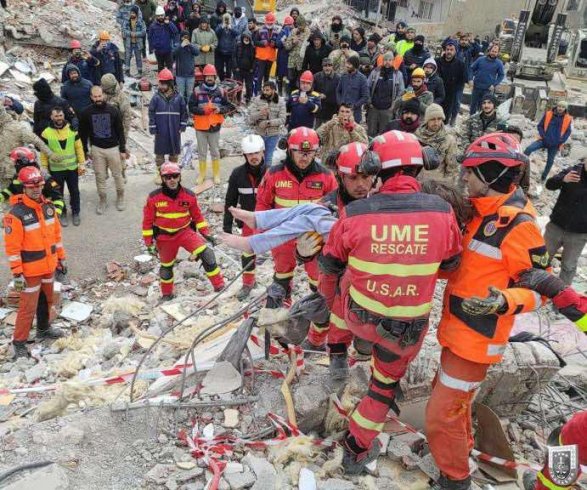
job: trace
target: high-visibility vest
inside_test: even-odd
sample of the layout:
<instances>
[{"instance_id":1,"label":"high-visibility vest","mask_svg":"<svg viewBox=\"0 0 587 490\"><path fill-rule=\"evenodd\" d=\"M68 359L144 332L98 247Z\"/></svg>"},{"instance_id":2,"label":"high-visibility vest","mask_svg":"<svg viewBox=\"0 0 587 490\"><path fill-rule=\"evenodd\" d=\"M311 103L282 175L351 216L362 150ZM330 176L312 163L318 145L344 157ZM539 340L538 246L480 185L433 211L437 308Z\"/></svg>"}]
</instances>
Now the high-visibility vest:
<instances>
[{"instance_id":1,"label":"high-visibility vest","mask_svg":"<svg viewBox=\"0 0 587 490\"><path fill-rule=\"evenodd\" d=\"M572 122L573 118L568 114L563 115L563 120L560 131L561 138L566 132L570 126ZM553 117L553 111L549 111L545 114L544 129L545 134L552 119Z\"/></svg>"},{"instance_id":2,"label":"high-visibility vest","mask_svg":"<svg viewBox=\"0 0 587 490\"><path fill-rule=\"evenodd\" d=\"M76 132L71 129L69 125L60 131L51 127L47 127L43 132L43 137L47 140L48 146L53 153L66 157L62 161L55 163L49 163L50 169L52 171L57 171L76 170L78 167L77 156L75 150L75 146ZM61 147L60 133L63 133L64 129L67 131L66 142L65 148Z\"/></svg>"}]
</instances>

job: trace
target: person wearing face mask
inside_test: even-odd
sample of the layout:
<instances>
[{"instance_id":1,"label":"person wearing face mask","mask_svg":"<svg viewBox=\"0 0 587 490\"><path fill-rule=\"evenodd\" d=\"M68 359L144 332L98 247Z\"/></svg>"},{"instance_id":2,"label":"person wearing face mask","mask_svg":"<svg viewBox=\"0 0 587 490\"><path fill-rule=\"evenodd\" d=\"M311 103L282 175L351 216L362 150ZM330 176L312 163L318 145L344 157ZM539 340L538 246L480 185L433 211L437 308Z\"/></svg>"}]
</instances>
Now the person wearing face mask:
<instances>
[{"instance_id":1,"label":"person wearing face mask","mask_svg":"<svg viewBox=\"0 0 587 490\"><path fill-rule=\"evenodd\" d=\"M71 54L62 70L61 82L64 83L69 79L69 74L66 67L73 64L79 68L81 77L93 83L94 85L99 84L99 60L87 51L83 49L81 43L77 40L72 40L70 43Z\"/></svg>"},{"instance_id":2,"label":"person wearing face mask","mask_svg":"<svg viewBox=\"0 0 587 490\"><path fill-rule=\"evenodd\" d=\"M212 65L206 65L203 70L204 82L195 89L189 101L189 109L193 117L194 127L196 134L198 147L199 169L198 184L202 184L206 176L208 148L212 158L213 179L215 184L220 184L220 152L219 145L221 125L224 121L224 115L233 107L228 101L224 90L218 86L216 68Z\"/></svg>"},{"instance_id":3,"label":"person wearing face mask","mask_svg":"<svg viewBox=\"0 0 587 490\"><path fill-rule=\"evenodd\" d=\"M122 119L119 110L105 102L102 87L94 86L91 91L92 105L81 114L79 132L87 159L92 159L93 163L99 200L96 210L96 214L103 215L107 206L106 178L109 170L114 178L117 194L116 207L118 211L124 211L126 207L124 200L123 160L127 159L126 142Z\"/></svg>"},{"instance_id":4,"label":"person wearing face mask","mask_svg":"<svg viewBox=\"0 0 587 490\"><path fill-rule=\"evenodd\" d=\"M411 27L406 30L405 39L396 42L396 50L399 55L404 56L407 51L413 48L415 43L414 39L416 36L416 32L415 28Z\"/></svg>"},{"instance_id":5,"label":"person wearing face mask","mask_svg":"<svg viewBox=\"0 0 587 490\"><path fill-rule=\"evenodd\" d=\"M479 109L481 98L486 92L494 92L495 88L503 81L505 74L503 63L499 58L499 54L500 48L498 44L494 44L489 47L487 55L477 59L471 66L473 85L472 97L470 109L470 115L475 114Z\"/></svg>"},{"instance_id":6,"label":"person wearing face mask","mask_svg":"<svg viewBox=\"0 0 587 490\"><path fill-rule=\"evenodd\" d=\"M348 37L350 45L351 33L344 25L341 16L336 15L332 17L332 19L330 27L328 31L327 38L328 42L332 47L334 49L338 49L343 36Z\"/></svg>"},{"instance_id":7,"label":"person wearing face mask","mask_svg":"<svg viewBox=\"0 0 587 490\"><path fill-rule=\"evenodd\" d=\"M481 98L481 111L469 117L465 124L465 130L462 137L461 147L465 148L479 137L497 131L498 125L503 122L497 116L496 107L497 109L497 99L492 93L486 93Z\"/></svg>"},{"instance_id":8,"label":"person wearing face mask","mask_svg":"<svg viewBox=\"0 0 587 490\"><path fill-rule=\"evenodd\" d=\"M236 31L238 36L241 36L247 28L247 24L248 22L247 18L245 14L240 6L235 6L232 21L232 28Z\"/></svg>"},{"instance_id":9,"label":"person wearing face mask","mask_svg":"<svg viewBox=\"0 0 587 490\"><path fill-rule=\"evenodd\" d=\"M420 124L420 104L417 98L413 97L401 103L400 119L395 119L390 122L385 129L385 131L397 130L409 133L415 133Z\"/></svg>"},{"instance_id":10,"label":"person wearing face mask","mask_svg":"<svg viewBox=\"0 0 587 490\"><path fill-rule=\"evenodd\" d=\"M422 68L426 60L430 58L430 53L427 48L424 47L425 41L425 37L422 35L417 35L415 38L413 47L405 52L404 57L404 62L409 72L411 72L417 68Z\"/></svg>"},{"instance_id":11,"label":"person wearing face mask","mask_svg":"<svg viewBox=\"0 0 587 490\"><path fill-rule=\"evenodd\" d=\"M99 60L99 75L100 79L104 74L113 74L119 83L124 83L123 64L120 55L120 51L117 45L111 41L111 37L108 31L101 31L99 34L99 38L93 46L90 52L93 56Z\"/></svg>"},{"instance_id":12,"label":"person wearing face mask","mask_svg":"<svg viewBox=\"0 0 587 490\"><path fill-rule=\"evenodd\" d=\"M263 85L262 94L253 100L249 108L249 124L254 127L258 135L263 138L265 150L265 162L270 166L273 162L273 154L281 133L283 127L286 121L286 108L283 99L278 95L276 86L273 81L268 81Z\"/></svg>"},{"instance_id":13,"label":"person wearing face mask","mask_svg":"<svg viewBox=\"0 0 587 490\"><path fill-rule=\"evenodd\" d=\"M170 162L177 162L181 149L181 133L186 131L188 114L185 100L175 89L174 77L170 70L164 69L158 74L158 90L150 101L149 108L149 131L154 137L154 148L155 160L157 167L156 171L159 175L159 169L164 162L167 154Z\"/></svg>"},{"instance_id":14,"label":"person wearing face mask","mask_svg":"<svg viewBox=\"0 0 587 490\"><path fill-rule=\"evenodd\" d=\"M155 53L159 72L164 68L171 70L173 65L172 49L178 37L179 33L177 28L166 16L164 8L159 5L156 10L155 22L152 23L148 31L149 53Z\"/></svg>"},{"instance_id":15,"label":"person wearing face mask","mask_svg":"<svg viewBox=\"0 0 587 490\"><path fill-rule=\"evenodd\" d=\"M207 222L200 209L196 194L181 185L181 170L178 164L173 162L167 162L161 166L161 187L150 193L143 210L142 236L148 252L159 257L161 264L159 273L162 301L168 301L174 298L174 276L173 267L180 247L189 252L189 261L200 261L209 281L216 292L221 291L225 285L224 280L213 251L206 242L215 243Z\"/></svg>"},{"instance_id":16,"label":"person wearing face mask","mask_svg":"<svg viewBox=\"0 0 587 490\"><path fill-rule=\"evenodd\" d=\"M425 171L422 176L425 179L431 179L444 180L448 183L454 183L459 175L459 165L457 160L458 148L456 140L454 136L448 133L444 124L445 116L443 109L440 105L433 103L426 110L423 124L416 130L415 135L423 146L429 146L435 150L440 160L440 164L438 168L432 171Z\"/></svg>"},{"instance_id":17,"label":"person wearing face mask","mask_svg":"<svg viewBox=\"0 0 587 490\"><path fill-rule=\"evenodd\" d=\"M253 44L251 33L247 30L240 36L240 41L236 46L234 62L235 72L236 79L243 82L245 90L245 101L248 105L253 95L253 82L255 63L255 48Z\"/></svg>"},{"instance_id":18,"label":"person wearing face mask","mask_svg":"<svg viewBox=\"0 0 587 490\"><path fill-rule=\"evenodd\" d=\"M54 94L48 82L43 78L41 78L33 84L33 88L36 99L33 109L33 129L36 135L40 136L42 132L50 123L51 110L57 106L63 109L66 119L71 125L73 129L78 130L78 117L68 102L64 99Z\"/></svg>"},{"instance_id":19,"label":"person wearing face mask","mask_svg":"<svg viewBox=\"0 0 587 490\"><path fill-rule=\"evenodd\" d=\"M128 21L124 22L122 29L125 48L125 75L130 77L130 69L132 57L134 55L138 72L138 77L142 77L143 72L142 59L143 44L146 33L146 27L143 21L140 17L140 11L138 6L134 5L131 8Z\"/></svg>"},{"instance_id":20,"label":"person wearing face mask","mask_svg":"<svg viewBox=\"0 0 587 490\"><path fill-rule=\"evenodd\" d=\"M247 211L254 211L256 205L257 193L258 188L266 172L268 166L263 156L266 148L262 137L257 135L247 135L240 141L245 163L235 168L230 175L225 200L225 207L223 223L223 233L232 234L234 219L229 209L240 205L240 209ZM242 288L236 296L240 302L249 296L256 283L255 274L256 255L244 252L241 256L241 263L244 270L242 277ZM236 223L243 237L254 235L255 231L237 218Z\"/></svg>"}]
</instances>

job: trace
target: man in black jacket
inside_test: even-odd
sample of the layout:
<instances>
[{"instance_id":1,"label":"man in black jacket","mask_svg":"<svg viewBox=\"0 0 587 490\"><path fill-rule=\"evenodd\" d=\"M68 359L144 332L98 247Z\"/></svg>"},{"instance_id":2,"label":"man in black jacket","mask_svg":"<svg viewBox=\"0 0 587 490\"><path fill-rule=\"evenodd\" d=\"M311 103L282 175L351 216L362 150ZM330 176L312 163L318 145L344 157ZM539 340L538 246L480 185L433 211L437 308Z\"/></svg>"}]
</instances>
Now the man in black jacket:
<instances>
[{"instance_id":1,"label":"man in black jacket","mask_svg":"<svg viewBox=\"0 0 587 490\"><path fill-rule=\"evenodd\" d=\"M546 226L544 237L548 253L551 258L562 247L562 252L560 278L566 285L571 285L576 272L578 261L587 242L587 158L583 158L581 162L560 172L546 181L546 188L550 190L561 190L550 217L550 221Z\"/></svg>"},{"instance_id":2,"label":"man in black jacket","mask_svg":"<svg viewBox=\"0 0 587 490\"><path fill-rule=\"evenodd\" d=\"M457 49L455 40L450 40L446 43L442 56L436 59L437 69L437 73L442 79L444 85L445 95L443 102L441 103L447 119L447 123L452 127L456 123L456 119L460 109L460 98L465 84L468 80L467 69L464 62L456 57L456 51Z\"/></svg>"},{"instance_id":3,"label":"man in black jacket","mask_svg":"<svg viewBox=\"0 0 587 490\"><path fill-rule=\"evenodd\" d=\"M305 53L302 65L302 71L309 70L314 74L316 74L322 70L322 63L323 59L328 57L332 50L331 46L327 45L323 35L318 31L310 35L310 43L307 47Z\"/></svg>"},{"instance_id":4,"label":"man in black jacket","mask_svg":"<svg viewBox=\"0 0 587 490\"><path fill-rule=\"evenodd\" d=\"M340 80L340 75L334 72L333 63L331 59L327 57L322 60L322 70L315 75L314 80L314 90L319 93L322 101L321 108L317 115L315 128L317 128L322 124L330 120L337 113L338 107L336 96L336 89Z\"/></svg>"},{"instance_id":5,"label":"man in black jacket","mask_svg":"<svg viewBox=\"0 0 587 490\"><path fill-rule=\"evenodd\" d=\"M58 107L62 108L66 119L73 130L77 130L79 126L78 119L74 111L71 106L67 101L53 93L51 88L48 83L44 78L40 78L33 86L34 93L37 99L34 104L33 115L33 127L34 133L40 136L44 129L50 125L51 119L51 112L53 108Z\"/></svg>"},{"instance_id":6,"label":"man in black jacket","mask_svg":"<svg viewBox=\"0 0 587 490\"><path fill-rule=\"evenodd\" d=\"M117 192L116 208L120 211L125 210L124 195L124 181L122 173L122 163L127 157L125 137L121 114L117 108L105 102L101 86L94 86L91 91L92 105L85 109L80 118L80 135L86 157L93 160L94 169L99 200L96 211L99 215L103 214L107 206L106 179L109 169L113 176ZM91 145L91 151L89 151L89 145Z\"/></svg>"},{"instance_id":7,"label":"man in black jacket","mask_svg":"<svg viewBox=\"0 0 587 490\"><path fill-rule=\"evenodd\" d=\"M265 147L262 137L258 135L248 135L243 138L241 145L246 162L232 171L229 181L225 201L225 208L223 226L223 231L232 235L233 223L233 217L230 211L230 207L235 207L240 204L240 208L249 211L255 211L257 189L266 171L266 166L263 158ZM254 254L243 252L241 259L242 266L245 271L243 275L243 286L237 295L237 299L241 301L248 297L255 285L255 262L256 258ZM237 220L237 225L242 231L242 236L251 236L255 231L242 222Z\"/></svg>"}]
</instances>

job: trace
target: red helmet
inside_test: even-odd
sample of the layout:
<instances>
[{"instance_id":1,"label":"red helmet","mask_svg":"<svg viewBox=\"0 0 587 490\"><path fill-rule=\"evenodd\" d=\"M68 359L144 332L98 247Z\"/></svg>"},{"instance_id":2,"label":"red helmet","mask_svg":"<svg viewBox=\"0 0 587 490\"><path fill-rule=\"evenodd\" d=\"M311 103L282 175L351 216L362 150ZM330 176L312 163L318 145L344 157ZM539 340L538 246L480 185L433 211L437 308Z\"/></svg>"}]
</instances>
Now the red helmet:
<instances>
[{"instance_id":1,"label":"red helmet","mask_svg":"<svg viewBox=\"0 0 587 490\"><path fill-rule=\"evenodd\" d=\"M265 23L270 24L272 24L276 22L276 17L274 13L272 12L270 12L265 15Z\"/></svg>"},{"instance_id":2,"label":"red helmet","mask_svg":"<svg viewBox=\"0 0 587 490\"><path fill-rule=\"evenodd\" d=\"M529 158L522 152L521 144L511 135L506 133L492 133L480 137L473 142L466 150L462 164L465 167L476 167L492 160L496 161L507 167L515 167L529 162Z\"/></svg>"},{"instance_id":3,"label":"red helmet","mask_svg":"<svg viewBox=\"0 0 587 490\"><path fill-rule=\"evenodd\" d=\"M173 73L172 73L169 69L165 68L159 72L158 77L158 81L173 81L174 79Z\"/></svg>"},{"instance_id":4,"label":"red helmet","mask_svg":"<svg viewBox=\"0 0 587 490\"><path fill-rule=\"evenodd\" d=\"M283 25L285 26L289 26L294 25L294 21L293 17L292 17L288 15L284 18L284 22Z\"/></svg>"},{"instance_id":5,"label":"red helmet","mask_svg":"<svg viewBox=\"0 0 587 490\"><path fill-rule=\"evenodd\" d=\"M204 75L202 76L217 76L217 72L215 66L210 64L208 64L204 66L202 74Z\"/></svg>"},{"instance_id":6,"label":"red helmet","mask_svg":"<svg viewBox=\"0 0 587 490\"><path fill-rule=\"evenodd\" d=\"M24 187L36 187L45 183L44 178L40 171L37 167L29 166L21 169L18 174L18 180L22 183Z\"/></svg>"},{"instance_id":7,"label":"red helmet","mask_svg":"<svg viewBox=\"0 0 587 490\"><path fill-rule=\"evenodd\" d=\"M288 148L289 150L312 151L318 150L320 146L320 140L318 134L313 129L305 127L299 127L290 131L287 141Z\"/></svg>"},{"instance_id":8,"label":"red helmet","mask_svg":"<svg viewBox=\"0 0 587 490\"><path fill-rule=\"evenodd\" d=\"M363 174L368 175L376 175L381 169L381 163L378 156L375 152L369 151L365 143L354 142L343 146L339 150L336 162L337 169L340 174L351 175Z\"/></svg>"},{"instance_id":9,"label":"red helmet","mask_svg":"<svg viewBox=\"0 0 587 490\"><path fill-rule=\"evenodd\" d=\"M160 170L160 174L161 176L170 175L176 175L181 173L181 170L178 164L173 162L166 162L161 166Z\"/></svg>"},{"instance_id":10,"label":"red helmet","mask_svg":"<svg viewBox=\"0 0 587 490\"><path fill-rule=\"evenodd\" d=\"M424 161L422 148L418 140L414 134L402 132L397 130L393 130L385 133L374 138L371 144L371 150L375 152L379 157L381 162L381 168L386 169L399 167L420 166L424 166Z\"/></svg>"},{"instance_id":11,"label":"red helmet","mask_svg":"<svg viewBox=\"0 0 587 490\"><path fill-rule=\"evenodd\" d=\"M80 41L76 40L71 40L70 45L70 49L81 49L82 46L81 45Z\"/></svg>"},{"instance_id":12,"label":"red helmet","mask_svg":"<svg viewBox=\"0 0 587 490\"><path fill-rule=\"evenodd\" d=\"M28 147L17 147L11 151L9 157L13 162L15 166L23 166L32 165L36 164L36 153Z\"/></svg>"},{"instance_id":13,"label":"red helmet","mask_svg":"<svg viewBox=\"0 0 587 490\"><path fill-rule=\"evenodd\" d=\"M300 77L300 82L306 82L313 83L314 79L312 72L308 70L305 70Z\"/></svg>"}]
</instances>

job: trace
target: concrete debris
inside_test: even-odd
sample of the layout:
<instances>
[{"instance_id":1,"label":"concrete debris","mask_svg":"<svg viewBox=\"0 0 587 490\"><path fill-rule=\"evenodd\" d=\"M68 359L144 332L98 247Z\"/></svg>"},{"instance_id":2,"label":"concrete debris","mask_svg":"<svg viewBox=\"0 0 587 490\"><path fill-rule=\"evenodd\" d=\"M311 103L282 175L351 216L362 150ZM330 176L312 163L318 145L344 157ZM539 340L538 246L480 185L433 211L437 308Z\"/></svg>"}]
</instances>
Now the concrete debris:
<instances>
[{"instance_id":1,"label":"concrete debris","mask_svg":"<svg viewBox=\"0 0 587 490\"><path fill-rule=\"evenodd\" d=\"M243 471L245 472L233 473L229 473L224 475L224 477L230 486L230 490L240 490L252 487L258 479L252 471Z\"/></svg>"},{"instance_id":2,"label":"concrete debris","mask_svg":"<svg viewBox=\"0 0 587 490\"><path fill-rule=\"evenodd\" d=\"M216 395L233 392L242 386L242 377L238 371L227 361L223 361L215 364L213 368L207 373L202 383L202 394L212 395Z\"/></svg>"},{"instance_id":3,"label":"concrete debris","mask_svg":"<svg viewBox=\"0 0 587 490\"><path fill-rule=\"evenodd\" d=\"M74 301L64 304L64 307L60 314L61 317L76 323L81 323L89 319L91 314L93 310L93 305L86 304Z\"/></svg>"}]
</instances>

